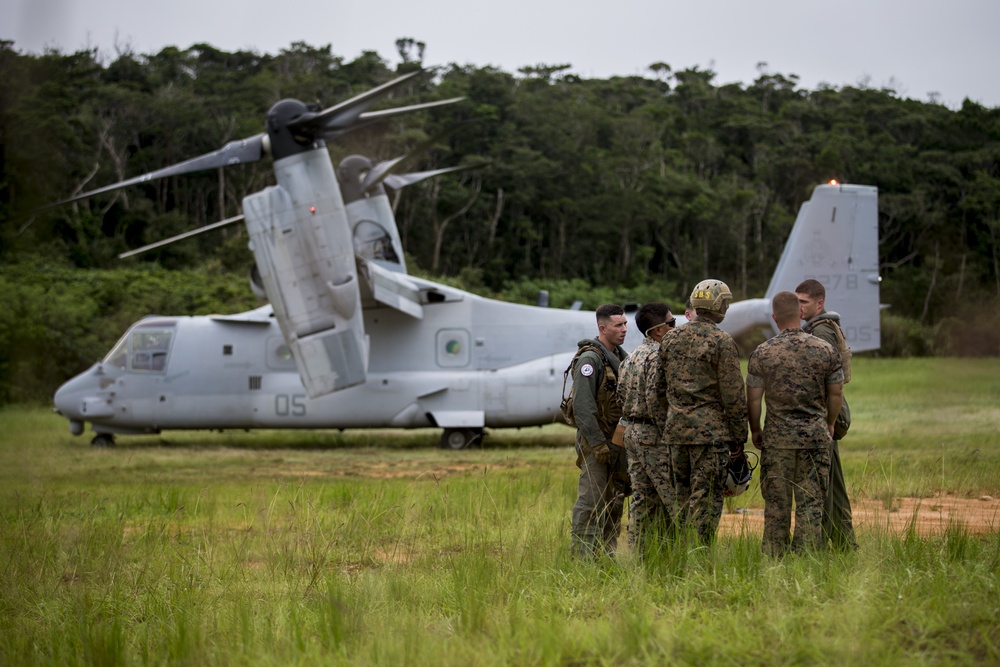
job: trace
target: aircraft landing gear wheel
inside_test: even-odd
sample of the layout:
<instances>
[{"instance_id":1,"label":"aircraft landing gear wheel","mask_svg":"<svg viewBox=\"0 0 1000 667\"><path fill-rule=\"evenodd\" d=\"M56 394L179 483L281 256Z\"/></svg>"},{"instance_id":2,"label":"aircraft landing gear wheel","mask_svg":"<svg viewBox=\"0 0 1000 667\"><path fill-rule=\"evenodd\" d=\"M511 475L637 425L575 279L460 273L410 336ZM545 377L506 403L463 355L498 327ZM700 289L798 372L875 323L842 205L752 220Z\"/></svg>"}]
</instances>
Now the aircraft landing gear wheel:
<instances>
[{"instance_id":1,"label":"aircraft landing gear wheel","mask_svg":"<svg viewBox=\"0 0 1000 667\"><path fill-rule=\"evenodd\" d=\"M441 447L445 449L457 450L461 450L481 441L482 433L481 429L448 429L446 428L442 434Z\"/></svg>"},{"instance_id":2,"label":"aircraft landing gear wheel","mask_svg":"<svg viewBox=\"0 0 1000 667\"><path fill-rule=\"evenodd\" d=\"M91 441L91 446L98 447L112 447L115 443L114 436L111 434L97 434Z\"/></svg>"}]
</instances>

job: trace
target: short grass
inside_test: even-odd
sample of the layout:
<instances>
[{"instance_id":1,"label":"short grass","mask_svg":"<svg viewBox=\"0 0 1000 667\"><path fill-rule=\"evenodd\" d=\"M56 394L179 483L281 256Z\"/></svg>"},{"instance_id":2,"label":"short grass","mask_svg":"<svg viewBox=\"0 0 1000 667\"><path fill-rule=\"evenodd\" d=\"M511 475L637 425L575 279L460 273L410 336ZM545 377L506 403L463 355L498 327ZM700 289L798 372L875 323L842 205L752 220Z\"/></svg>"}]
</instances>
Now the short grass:
<instances>
[{"instance_id":1,"label":"short grass","mask_svg":"<svg viewBox=\"0 0 1000 667\"><path fill-rule=\"evenodd\" d=\"M0 664L117 665L349 665L1000 664L1000 531L975 536L956 524L936 537L863 529L859 552L770 559L760 553L758 535L723 536L712 550L681 541L640 564L625 548L616 562L579 563L568 556L569 510L576 492L570 429L561 426L493 432L485 449L457 452L437 450L438 432L328 432L182 433L120 440L116 449L91 448L46 410L6 408L0 415ZM855 495L881 498L942 493L971 497L1000 494L1000 361L858 359L848 393L856 423L841 447L850 486ZM739 504L760 505L754 489Z\"/></svg>"}]
</instances>

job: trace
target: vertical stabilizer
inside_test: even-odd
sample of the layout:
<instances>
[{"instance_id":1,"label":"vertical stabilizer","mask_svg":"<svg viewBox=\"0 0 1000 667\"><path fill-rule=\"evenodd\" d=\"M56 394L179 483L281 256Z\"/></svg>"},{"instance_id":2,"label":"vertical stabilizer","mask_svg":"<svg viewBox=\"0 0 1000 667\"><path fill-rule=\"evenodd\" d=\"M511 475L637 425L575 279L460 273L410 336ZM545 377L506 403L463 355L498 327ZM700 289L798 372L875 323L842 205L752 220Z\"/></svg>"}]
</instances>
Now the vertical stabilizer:
<instances>
[{"instance_id":1,"label":"vertical stabilizer","mask_svg":"<svg viewBox=\"0 0 1000 667\"><path fill-rule=\"evenodd\" d=\"M878 263L878 191L876 187L858 185L830 184L816 187L810 200L802 206L766 294L768 299L781 290L793 290L803 279L812 278L820 281L826 289L825 309L840 313L842 327L849 346L856 352L878 349L880 345L880 303Z\"/></svg>"}]
</instances>

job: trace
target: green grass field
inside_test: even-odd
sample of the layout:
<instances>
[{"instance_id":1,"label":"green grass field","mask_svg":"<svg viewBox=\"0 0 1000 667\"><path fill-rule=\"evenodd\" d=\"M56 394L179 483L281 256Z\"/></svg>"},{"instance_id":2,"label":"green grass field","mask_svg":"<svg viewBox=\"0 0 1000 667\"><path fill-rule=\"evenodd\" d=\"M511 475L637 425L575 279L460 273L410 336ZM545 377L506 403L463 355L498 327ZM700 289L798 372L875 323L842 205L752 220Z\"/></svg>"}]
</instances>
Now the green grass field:
<instances>
[{"instance_id":1,"label":"green grass field","mask_svg":"<svg viewBox=\"0 0 1000 667\"><path fill-rule=\"evenodd\" d=\"M954 521L937 534L859 526L859 552L768 559L760 553L760 535L751 531L723 535L712 550L678 543L642 564L625 548L616 562L580 563L568 557L569 513L577 488L571 430L562 426L492 432L485 449L456 452L437 450L438 432L341 432L168 433L158 437L120 438L116 449L92 448L45 408L5 408L0 420L0 665L316 665L563 665L1000 664L1000 517L983 532ZM853 497L880 500L888 510L901 497L1000 497L1000 360L888 359L855 359L854 380L847 388L855 424L841 447ZM756 483L749 493L728 502L728 509L762 506Z\"/></svg>"}]
</instances>

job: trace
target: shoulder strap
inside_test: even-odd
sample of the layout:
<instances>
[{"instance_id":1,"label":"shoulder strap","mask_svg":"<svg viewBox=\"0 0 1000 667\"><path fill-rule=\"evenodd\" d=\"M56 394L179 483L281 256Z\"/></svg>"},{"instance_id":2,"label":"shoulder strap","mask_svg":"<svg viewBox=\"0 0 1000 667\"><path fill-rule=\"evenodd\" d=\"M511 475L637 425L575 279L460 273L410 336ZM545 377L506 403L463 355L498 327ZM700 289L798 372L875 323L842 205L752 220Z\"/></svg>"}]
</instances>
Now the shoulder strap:
<instances>
[{"instance_id":1,"label":"shoulder strap","mask_svg":"<svg viewBox=\"0 0 1000 667\"><path fill-rule=\"evenodd\" d=\"M850 383L852 375L851 370L852 352L850 348L846 343L846 339L839 321L839 315L837 318L829 317L824 317L825 313L817 318L813 323L813 331L816 326L825 324L832 327L837 343L838 351L841 357L842 368L844 375L844 384Z\"/></svg>"},{"instance_id":2,"label":"shoulder strap","mask_svg":"<svg viewBox=\"0 0 1000 667\"><path fill-rule=\"evenodd\" d=\"M612 366L612 362L606 350L603 346L599 345L587 345L580 351L588 349L593 350L600 353L600 354L604 359L607 366Z\"/></svg>"},{"instance_id":3,"label":"shoulder strap","mask_svg":"<svg viewBox=\"0 0 1000 667\"><path fill-rule=\"evenodd\" d=\"M564 372L564 377L562 391L562 396L565 397L565 389L568 377L577 361L582 354L587 351L593 351L600 354L604 358L605 364L615 381L617 383L617 378L610 360L607 353L602 346L591 343L581 346L574 355Z\"/></svg>"}]
</instances>

